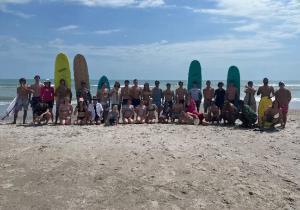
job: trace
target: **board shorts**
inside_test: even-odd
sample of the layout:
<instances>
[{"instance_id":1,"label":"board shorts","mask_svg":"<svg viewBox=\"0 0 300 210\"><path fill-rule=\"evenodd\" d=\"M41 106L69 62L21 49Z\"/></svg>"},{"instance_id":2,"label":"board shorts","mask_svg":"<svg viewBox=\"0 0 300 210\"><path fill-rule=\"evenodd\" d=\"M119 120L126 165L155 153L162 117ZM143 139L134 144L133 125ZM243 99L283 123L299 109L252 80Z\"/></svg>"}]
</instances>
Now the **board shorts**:
<instances>
[{"instance_id":1,"label":"board shorts","mask_svg":"<svg viewBox=\"0 0 300 210\"><path fill-rule=\"evenodd\" d=\"M39 97L32 97L31 100L31 106L33 110L35 110L37 105L40 103L41 98Z\"/></svg>"},{"instance_id":2,"label":"board shorts","mask_svg":"<svg viewBox=\"0 0 300 210\"><path fill-rule=\"evenodd\" d=\"M140 106L140 99L132 99L132 105L136 108L139 104Z\"/></svg>"},{"instance_id":3,"label":"board shorts","mask_svg":"<svg viewBox=\"0 0 300 210\"><path fill-rule=\"evenodd\" d=\"M54 105L54 101L51 101L47 102L42 102L46 104L47 104L49 109L52 109Z\"/></svg>"},{"instance_id":4,"label":"board shorts","mask_svg":"<svg viewBox=\"0 0 300 210\"><path fill-rule=\"evenodd\" d=\"M122 105L127 105L128 104L128 100L130 99L123 99L122 101Z\"/></svg>"},{"instance_id":5,"label":"board shorts","mask_svg":"<svg viewBox=\"0 0 300 210\"><path fill-rule=\"evenodd\" d=\"M206 113L208 109L211 105L211 101L207 100L204 100L204 104L203 105L205 114ZM201 103L201 102L200 101L200 103Z\"/></svg>"},{"instance_id":6,"label":"board shorts","mask_svg":"<svg viewBox=\"0 0 300 210\"><path fill-rule=\"evenodd\" d=\"M29 106L29 99L26 99L18 98L16 102L16 111L21 111L23 109L25 111L27 111Z\"/></svg>"},{"instance_id":7,"label":"board shorts","mask_svg":"<svg viewBox=\"0 0 300 210\"><path fill-rule=\"evenodd\" d=\"M280 108L283 114L288 114L289 108L289 106L287 105L280 105Z\"/></svg>"}]
</instances>

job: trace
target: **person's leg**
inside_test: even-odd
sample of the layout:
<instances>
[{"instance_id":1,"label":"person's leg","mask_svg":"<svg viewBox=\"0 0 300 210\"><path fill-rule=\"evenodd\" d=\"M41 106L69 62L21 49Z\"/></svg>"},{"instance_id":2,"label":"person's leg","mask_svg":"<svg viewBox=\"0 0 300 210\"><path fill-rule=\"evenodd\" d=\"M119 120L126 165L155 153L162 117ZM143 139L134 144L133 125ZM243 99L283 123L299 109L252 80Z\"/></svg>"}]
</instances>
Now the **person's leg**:
<instances>
[{"instance_id":1,"label":"person's leg","mask_svg":"<svg viewBox=\"0 0 300 210\"><path fill-rule=\"evenodd\" d=\"M26 122L27 114L27 110L24 110L23 117L23 124L27 123Z\"/></svg>"},{"instance_id":2,"label":"person's leg","mask_svg":"<svg viewBox=\"0 0 300 210\"><path fill-rule=\"evenodd\" d=\"M16 110L14 114L14 117L13 124L16 124L17 116L18 118L18 112L20 111Z\"/></svg>"},{"instance_id":3,"label":"person's leg","mask_svg":"<svg viewBox=\"0 0 300 210\"><path fill-rule=\"evenodd\" d=\"M200 100L196 101L197 112L198 111L199 113L201 102L201 101Z\"/></svg>"},{"instance_id":4,"label":"person's leg","mask_svg":"<svg viewBox=\"0 0 300 210\"><path fill-rule=\"evenodd\" d=\"M57 124L59 116L59 109L60 105L58 102L56 105L56 109L55 120L55 124Z\"/></svg>"}]
</instances>

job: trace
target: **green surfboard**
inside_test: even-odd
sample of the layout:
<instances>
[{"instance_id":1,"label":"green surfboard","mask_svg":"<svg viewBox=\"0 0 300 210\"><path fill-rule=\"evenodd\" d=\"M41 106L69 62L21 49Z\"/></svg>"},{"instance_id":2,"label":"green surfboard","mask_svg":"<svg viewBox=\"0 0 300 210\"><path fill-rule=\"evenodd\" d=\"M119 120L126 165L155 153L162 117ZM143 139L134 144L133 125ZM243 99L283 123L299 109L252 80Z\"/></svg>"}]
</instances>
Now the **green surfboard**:
<instances>
[{"instance_id":1,"label":"green surfboard","mask_svg":"<svg viewBox=\"0 0 300 210\"><path fill-rule=\"evenodd\" d=\"M196 82L197 82L198 86L198 88L202 89L202 75L200 62L196 60L192 61L189 68L188 81L188 90L189 90L193 87L193 83Z\"/></svg>"},{"instance_id":2,"label":"green surfboard","mask_svg":"<svg viewBox=\"0 0 300 210\"><path fill-rule=\"evenodd\" d=\"M106 87L109 91L110 90L110 86L108 78L106 76L102 76L99 80L98 85L98 92L101 88L103 83L107 84L106 85Z\"/></svg>"},{"instance_id":3,"label":"green surfboard","mask_svg":"<svg viewBox=\"0 0 300 210\"><path fill-rule=\"evenodd\" d=\"M231 66L228 71L227 80L227 88L231 82L232 84L233 82L234 86L238 89L238 93L240 97L240 73L239 69L235 66Z\"/></svg>"}]
</instances>

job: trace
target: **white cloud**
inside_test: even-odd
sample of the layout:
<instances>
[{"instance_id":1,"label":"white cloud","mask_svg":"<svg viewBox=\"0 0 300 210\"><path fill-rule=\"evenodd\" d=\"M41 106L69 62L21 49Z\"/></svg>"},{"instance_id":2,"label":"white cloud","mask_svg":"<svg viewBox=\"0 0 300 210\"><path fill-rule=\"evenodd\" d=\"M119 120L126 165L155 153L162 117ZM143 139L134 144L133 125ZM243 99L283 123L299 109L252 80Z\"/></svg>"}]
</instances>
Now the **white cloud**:
<instances>
[{"instance_id":1,"label":"white cloud","mask_svg":"<svg viewBox=\"0 0 300 210\"><path fill-rule=\"evenodd\" d=\"M253 32L257 31L260 27L260 24L256 23L253 23L251 24L239 26L234 28L235 31L242 32Z\"/></svg>"},{"instance_id":2,"label":"white cloud","mask_svg":"<svg viewBox=\"0 0 300 210\"><path fill-rule=\"evenodd\" d=\"M164 0L66 0L64 1L70 2L74 2L88 6L92 6L111 7L121 7L130 6L143 8L150 7L156 7L161 6L165 4Z\"/></svg>"},{"instance_id":3,"label":"white cloud","mask_svg":"<svg viewBox=\"0 0 300 210\"><path fill-rule=\"evenodd\" d=\"M22 12L14 10L12 10L8 8L7 7L7 6L3 4L2 6L0 3L0 12L7 13L5 14L10 14L16 16L27 19L28 18L35 16L31 14L26 14Z\"/></svg>"},{"instance_id":4,"label":"white cloud","mask_svg":"<svg viewBox=\"0 0 300 210\"><path fill-rule=\"evenodd\" d=\"M65 26L64 26L57 28L57 31L66 31L75 30L79 28L79 26L75 25L67 25Z\"/></svg>"},{"instance_id":5,"label":"white cloud","mask_svg":"<svg viewBox=\"0 0 300 210\"><path fill-rule=\"evenodd\" d=\"M120 32L122 30L118 29L111 29L107 30L98 30L94 32L95 34L102 35L108 35L114 33Z\"/></svg>"}]
</instances>

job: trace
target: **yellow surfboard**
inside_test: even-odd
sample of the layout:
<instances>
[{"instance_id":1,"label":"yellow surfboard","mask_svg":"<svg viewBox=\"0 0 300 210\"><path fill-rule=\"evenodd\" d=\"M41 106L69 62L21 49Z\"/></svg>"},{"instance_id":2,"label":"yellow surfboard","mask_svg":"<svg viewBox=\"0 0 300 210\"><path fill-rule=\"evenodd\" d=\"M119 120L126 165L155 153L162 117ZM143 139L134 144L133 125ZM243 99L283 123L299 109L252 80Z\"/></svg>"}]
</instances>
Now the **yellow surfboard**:
<instances>
[{"instance_id":1,"label":"yellow surfboard","mask_svg":"<svg viewBox=\"0 0 300 210\"><path fill-rule=\"evenodd\" d=\"M65 54L61 53L57 55L55 62L55 70L54 77L55 91L58 87L61 79L63 79L66 81L66 85L70 90L71 88L71 73L68 58Z\"/></svg>"}]
</instances>

